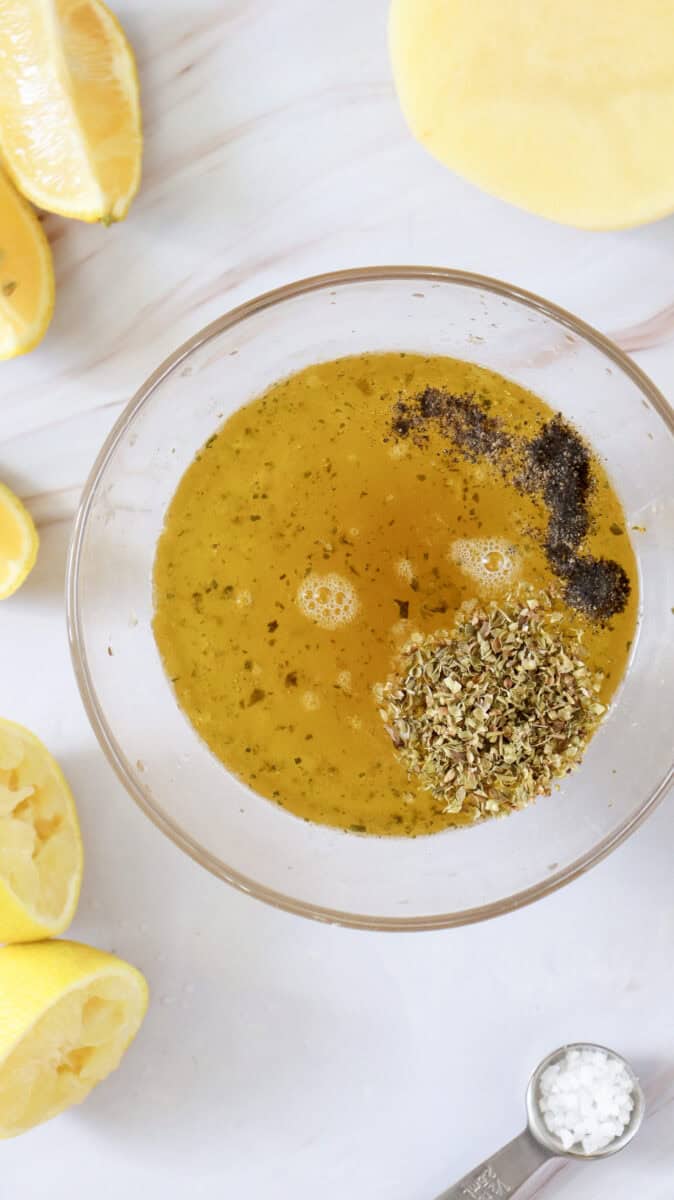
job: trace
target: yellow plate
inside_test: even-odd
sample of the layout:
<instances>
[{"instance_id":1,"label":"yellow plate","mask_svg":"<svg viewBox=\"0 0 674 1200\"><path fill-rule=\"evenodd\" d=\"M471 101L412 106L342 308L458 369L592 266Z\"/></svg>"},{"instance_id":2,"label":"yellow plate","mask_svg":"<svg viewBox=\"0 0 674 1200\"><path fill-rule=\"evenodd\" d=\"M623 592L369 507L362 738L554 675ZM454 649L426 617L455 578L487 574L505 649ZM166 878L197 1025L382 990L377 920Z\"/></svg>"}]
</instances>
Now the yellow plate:
<instances>
[{"instance_id":1,"label":"yellow plate","mask_svg":"<svg viewBox=\"0 0 674 1200\"><path fill-rule=\"evenodd\" d=\"M533 212L564 223L592 229L618 229L654 220L674 211L674 155L670 152L674 122L674 4L664 0L521 0L391 0L390 41L395 80L403 111L414 135L438 159L485 190Z\"/></svg>"}]
</instances>

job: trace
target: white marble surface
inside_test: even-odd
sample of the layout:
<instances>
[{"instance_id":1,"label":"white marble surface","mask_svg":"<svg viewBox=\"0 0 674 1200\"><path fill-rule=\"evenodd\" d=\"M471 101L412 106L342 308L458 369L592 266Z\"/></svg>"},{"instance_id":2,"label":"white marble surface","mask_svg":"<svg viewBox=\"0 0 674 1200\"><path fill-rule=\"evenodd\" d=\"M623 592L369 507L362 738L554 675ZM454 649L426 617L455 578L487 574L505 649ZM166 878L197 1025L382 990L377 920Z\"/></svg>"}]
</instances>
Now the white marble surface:
<instances>
[{"instance_id":1,"label":"white marble surface","mask_svg":"<svg viewBox=\"0 0 674 1200\"><path fill-rule=\"evenodd\" d=\"M57 313L48 339L31 357L1 366L0 473L30 504L42 530L42 555L28 584L0 613L0 712L35 728L62 761L78 798L87 850L86 881L73 936L119 952L145 969L155 997L145 1027L121 1069L84 1107L1 1149L2 1195L31 1200L239 1196L334 1200L429 1200L488 1151L519 1130L526 1075L542 1054L568 1038L606 1041L635 1060L652 1094L651 1116L635 1146L608 1164L566 1168L546 1186L550 1198L672 1200L674 1171L674 806L666 801L636 836L588 876L532 908L481 926L438 934L376 936L323 927L278 913L229 890L179 853L137 811L111 773L87 725L71 672L64 627L63 572L71 519L86 472L111 424L140 382L172 348L230 306L278 283L321 270L371 263L425 263L467 268L508 279L560 302L618 339L671 397L674 393L674 219L624 234L589 234L555 226L507 207L444 171L409 140L393 98L385 42L386 0L317 4L311 0L117 0L116 7L138 49L147 135L144 186L126 225L106 230L46 218L58 274Z\"/></svg>"}]
</instances>

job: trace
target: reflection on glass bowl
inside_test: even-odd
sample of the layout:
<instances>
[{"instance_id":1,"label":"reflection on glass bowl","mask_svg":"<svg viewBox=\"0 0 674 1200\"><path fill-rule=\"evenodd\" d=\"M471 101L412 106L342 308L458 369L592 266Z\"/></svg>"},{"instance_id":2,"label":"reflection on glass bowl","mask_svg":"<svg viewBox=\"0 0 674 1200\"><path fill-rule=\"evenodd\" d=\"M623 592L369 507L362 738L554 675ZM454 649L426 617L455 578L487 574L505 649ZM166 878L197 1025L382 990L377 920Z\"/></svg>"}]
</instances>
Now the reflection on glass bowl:
<instances>
[{"instance_id":1,"label":"reflection on glass bowl","mask_svg":"<svg viewBox=\"0 0 674 1200\"><path fill-rule=\"evenodd\" d=\"M146 382L112 430L91 472L76 521L68 566L68 623L75 672L89 718L106 754L134 800L173 841L217 876L269 903L316 919L372 929L426 929L473 922L526 904L580 875L626 838L662 797L674 773L670 715L674 701L674 549L674 416L657 389L625 355L593 329L541 299L494 280L441 269L403 267L354 270L303 281L260 297L219 319L174 353ZM179 709L161 665L152 632L152 567L157 539L175 487L199 448L230 413L283 376L308 364L349 354L395 349L462 358L491 368L531 389L578 426L602 458L622 501L638 558L641 599L639 626L625 680L581 767L556 793L515 817L417 839L360 838L300 821L248 790L213 757ZM494 570L491 550L482 565Z\"/></svg>"}]
</instances>

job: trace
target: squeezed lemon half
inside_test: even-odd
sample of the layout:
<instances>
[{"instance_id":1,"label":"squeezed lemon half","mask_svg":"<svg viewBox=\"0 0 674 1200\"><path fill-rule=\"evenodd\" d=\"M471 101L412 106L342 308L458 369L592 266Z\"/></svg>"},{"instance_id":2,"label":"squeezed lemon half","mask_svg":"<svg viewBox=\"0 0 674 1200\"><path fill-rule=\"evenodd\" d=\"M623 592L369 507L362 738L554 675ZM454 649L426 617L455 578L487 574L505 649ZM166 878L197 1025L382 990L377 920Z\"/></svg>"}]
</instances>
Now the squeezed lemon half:
<instances>
[{"instance_id":1,"label":"squeezed lemon half","mask_svg":"<svg viewBox=\"0 0 674 1200\"><path fill-rule=\"evenodd\" d=\"M148 994L146 981L138 970L114 956L77 943L62 941L50 941L0 948L0 1138L13 1137L53 1117L85 1099L95 1085L115 1069L140 1026L147 1008Z\"/></svg>"},{"instance_id":2,"label":"squeezed lemon half","mask_svg":"<svg viewBox=\"0 0 674 1200\"><path fill-rule=\"evenodd\" d=\"M74 799L59 766L38 738L21 726L0 718L0 942L8 943L37 940L63 932L72 921L78 901L83 869L83 850Z\"/></svg>"}]
</instances>

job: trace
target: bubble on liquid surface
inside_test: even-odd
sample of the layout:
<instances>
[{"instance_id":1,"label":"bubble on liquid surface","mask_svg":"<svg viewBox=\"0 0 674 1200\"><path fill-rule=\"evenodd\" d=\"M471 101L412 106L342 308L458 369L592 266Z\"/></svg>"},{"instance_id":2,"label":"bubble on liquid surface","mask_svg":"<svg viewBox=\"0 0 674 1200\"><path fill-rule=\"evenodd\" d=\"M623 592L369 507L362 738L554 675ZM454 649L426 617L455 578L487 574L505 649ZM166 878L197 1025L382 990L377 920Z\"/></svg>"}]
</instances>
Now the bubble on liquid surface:
<instances>
[{"instance_id":1,"label":"bubble on liquid surface","mask_svg":"<svg viewBox=\"0 0 674 1200\"><path fill-rule=\"evenodd\" d=\"M503 538L476 538L474 539L458 539L453 542L448 557L476 582L480 584L482 591L496 591L514 578L517 570L517 562L514 548Z\"/></svg>"},{"instance_id":2,"label":"bubble on liquid surface","mask_svg":"<svg viewBox=\"0 0 674 1200\"><path fill-rule=\"evenodd\" d=\"M409 558L401 558L395 565L395 569L400 578L406 583L411 584L415 578L415 574L413 564Z\"/></svg>"},{"instance_id":3,"label":"bubble on liquid surface","mask_svg":"<svg viewBox=\"0 0 674 1200\"><path fill-rule=\"evenodd\" d=\"M303 580L298 590L296 601L303 615L324 629L333 630L352 621L359 609L359 600L355 588L348 580L336 573L321 575L312 573Z\"/></svg>"}]
</instances>

